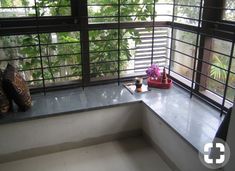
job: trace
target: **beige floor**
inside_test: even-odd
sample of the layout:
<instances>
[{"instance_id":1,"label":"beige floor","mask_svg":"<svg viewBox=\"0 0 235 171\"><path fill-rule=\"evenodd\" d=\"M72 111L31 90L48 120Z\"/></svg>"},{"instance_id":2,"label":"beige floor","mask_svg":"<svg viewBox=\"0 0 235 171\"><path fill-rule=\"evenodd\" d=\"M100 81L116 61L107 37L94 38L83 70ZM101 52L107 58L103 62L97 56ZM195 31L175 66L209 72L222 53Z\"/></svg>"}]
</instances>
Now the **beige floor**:
<instances>
[{"instance_id":1,"label":"beige floor","mask_svg":"<svg viewBox=\"0 0 235 171\"><path fill-rule=\"evenodd\" d=\"M130 138L123 140L110 142L77 149L70 150L32 158L21 160L3 164L0 165L0 171L170 171L170 169L149 144L146 143L143 139L139 138Z\"/></svg>"}]
</instances>

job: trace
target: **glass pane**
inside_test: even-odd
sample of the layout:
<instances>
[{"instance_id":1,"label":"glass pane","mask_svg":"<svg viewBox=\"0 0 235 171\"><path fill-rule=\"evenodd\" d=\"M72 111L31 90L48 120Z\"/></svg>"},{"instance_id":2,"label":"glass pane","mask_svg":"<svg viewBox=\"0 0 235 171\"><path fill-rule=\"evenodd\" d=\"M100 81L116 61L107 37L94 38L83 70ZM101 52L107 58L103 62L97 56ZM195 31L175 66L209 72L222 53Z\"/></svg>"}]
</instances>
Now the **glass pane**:
<instances>
[{"instance_id":1,"label":"glass pane","mask_svg":"<svg viewBox=\"0 0 235 171\"><path fill-rule=\"evenodd\" d=\"M96 63L107 62L112 61L112 59L116 59L114 60L118 59L118 52L116 51L104 52L100 51L100 52L98 51L96 52L94 52L90 53L90 61L91 63L95 63L98 62ZM98 44L97 46L99 46Z\"/></svg>"},{"instance_id":2,"label":"glass pane","mask_svg":"<svg viewBox=\"0 0 235 171\"><path fill-rule=\"evenodd\" d=\"M118 59L118 40L117 42L118 36L118 31L116 30L98 30L94 31L89 31L90 51L90 71L92 80L96 80L116 78L117 77Z\"/></svg>"},{"instance_id":3,"label":"glass pane","mask_svg":"<svg viewBox=\"0 0 235 171\"><path fill-rule=\"evenodd\" d=\"M81 65L80 48L80 43L79 39L80 37L79 32L62 32L60 33L56 33L40 34L41 46L41 53L43 58L42 63L43 61L43 67L45 68L44 73L44 77L47 81L46 83L50 84L55 83L73 80L77 80L81 79L81 68L80 63Z\"/></svg>"},{"instance_id":4,"label":"glass pane","mask_svg":"<svg viewBox=\"0 0 235 171\"><path fill-rule=\"evenodd\" d=\"M118 20L117 15L118 17L118 1L116 0L105 1L101 0L88 0L88 11L89 23L110 22L117 22Z\"/></svg>"},{"instance_id":5,"label":"glass pane","mask_svg":"<svg viewBox=\"0 0 235 171\"><path fill-rule=\"evenodd\" d=\"M235 73L235 58L232 59L231 71Z\"/></svg>"},{"instance_id":6,"label":"glass pane","mask_svg":"<svg viewBox=\"0 0 235 171\"><path fill-rule=\"evenodd\" d=\"M120 14L121 18L120 18L122 22L135 21L151 21L153 17L152 18L153 12L153 2L152 0L134 1L127 1L121 0L120 9ZM91 0L89 1L88 2L88 9L89 23L104 22L117 22L118 20L118 2L117 0L107 1L108 2Z\"/></svg>"},{"instance_id":7,"label":"glass pane","mask_svg":"<svg viewBox=\"0 0 235 171\"><path fill-rule=\"evenodd\" d=\"M225 87L224 85L226 82L228 72L227 71L230 57L229 56L231 52L231 47L232 43L227 41L222 40L213 38L208 38L207 42L207 46L212 48L210 49L212 50L206 49L204 54L205 56L204 61L208 62L208 64L204 63L203 66L203 73L209 77L211 78L204 78L202 82L200 83L203 85L213 93L214 93L223 97L224 95L224 91ZM221 101L221 97L220 100L217 96L217 101Z\"/></svg>"},{"instance_id":8,"label":"glass pane","mask_svg":"<svg viewBox=\"0 0 235 171\"><path fill-rule=\"evenodd\" d=\"M121 9L120 13L121 17L121 21L125 22L126 21L150 21L154 18L152 17L153 13L153 5L152 1L150 1L144 0L147 2L143 3L139 3L138 5L134 5L132 4L134 3L122 2L126 4L122 5L121 4Z\"/></svg>"},{"instance_id":9,"label":"glass pane","mask_svg":"<svg viewBox=\"0 0 235 171\"><path fill-rule=\"evenodd\" d=\"M231 86L235 88L235 74L231 73L230 72L229 80L228 84L230 85L228 86Z\"/></svg>"},{"instance_id":10,"label":"glass pane","mask_svg":"<svg viewBox=\"0 0 235 171\"><path fill-rule=\"evenodd\" d=\"M212 41L212 50L213 50L220 53L230 56L231 52L232 43L227 41L222 40L213 38Z\"/></svg>"},{"instance_id":11,"label":"glass pane","mask_svg":"<svg viewBox=\"0 0 235 171\"><path fill-rule=\"evenodd\" d=\"M170 50L170 39L171 29L163 27L155 27L154 36L154 40L153 57L153 63L158 65L160 68L167 67L169 66Z\"/></svg>"},{"instance_id":12,"label":"glass pane","mask_svg":"<svg viewBox=\"0 0 235 171\"><path fill-rule=\"evenodd\" d=\"M156 14L155 21L172 21L173 9L173 0L158 0L155 7Z\"/></svg>"},{"instance_id":13,"label":"glass pane","mask_svg":"<svg viewBox=\"0 0 235 171\"><path fill-rule=\"evenodd\" d=\"M4 0L0 1L0 18L15 17L19 17L34 16L35 14L34 1L30 0L18 0L20 1L12 0Z\"/></svg>"},{"instance_id":14,"label":"glass pane","mask_svg":"<svg viewBox=\"0 0 235 171\"><path fill-rule=\"evenodd\" d=\"M191 69L187 69L187 71L185 71L187 74L188 70L193 69L194 61L193 63L194 59L182 54L177 52L172 52L175 54L173 54L174 58L174 61L183 65Z\"/></svg>"},{"instance_id":15,"label":"glass pane","mask_svg":"<svg viewBox=\"0 0 235 171\"><path fill-rule=\"evenodd\" d=\"M231 86L227 88L227 94L226 98L232 102L233 104L235 97L235 73L231 73L230 71L229 81L228 85ZM234 65L233 67L235 67Z\"/></svg>"},{"instance_id":16,"label":"glass pane","mask_svg":"<svg viewBox=\"0 0 235 171\"><path fill-rule=\"evenodd\" d=\"M234 44L233 56L235 59L235 46Z\"/></svg>"},{"instance_id":17,"label":"glass pane","mask_svg":"<svg viewBox=\"0 0 235 171\"><path fill-rule=\"evenodd\" d=\"M99 5L92 5L88 6L88 13L89 21L90 23L103 22L117 22L118 20L117 15L118 17L118 6L116 5L110 5L106 6L102 4L97 4Z\"/></svg>"},{"instance_id":18,"label":"glass pane","mask_svg":"<svg viewBox=\"0 0 235 171\"><path fill-rule=\"evenodd\" d=\"M90 42L90 52L95 53L93 52L97 52L110 51L117 50L118 40L105 40L101 41L96 41Z\"/></svg>"},{"instance_id":19,"label":"glass pane","mask_svg":"<svg viewBox=\"0 0 235 171\"><path fill-rule=\"evenodd\" d=\"M184 53L182 54L186 54L185 57L192 58L195 56L195 52L196 50L195 46L187 44L183 42L178 41L174 41L175 49L178 51Z\"/></svg>"},{"instance_id":20,"label":"glass pane","mask_svg":"<svg viewBox=\"0 0 235 171\"><path fill-rule=\"evenodd\" d=\"M136 75L145 74L146 69L150 66L151 62L152 54L152 28L137 28L135 29L121 29L120 52L120 65L121 77L124 77ZM100 30L96 31L89 31L90 47L90 54L91 70L92 76L100 79L104 79L109 78L113 75L117 74L117 70L118 66L117 64L118 60L118 40L117 30ZM167 62L169 41L168 37L171 31L167 28L155 28L155 34L154 51L153 62L161 66L165 66Z\"/></svg>"},{"instance_id":21,"label":"glass pane","mask_svg":"<svg viewBox=\"0 0 235 171\"><path fill-rule=\"evenodd\" d=\"M207 89L216 94L222 96L224 96L224 91L225 87L224 84L221 83L216 81L217 80L215 80L208 78L207 79Z\"/></svg>"},{"instance_id":22,"label":"glass pane","mask_svg":"<svg viewBox=\"0 0 235 171\"><path fill-rule=\"evenodd\" d=\"M196 43L197 35L193 33L188 32L179 30L174 30L174 37L175 39L183 41L191 44L196 45Z\"/></svg>"},{"instance_id":23,"label":"glass pane","mask_svg":"<svg viewBox=\"0 0 235 171\"><path fill-rule=\"evenodd\" d=\"M152 28L138 28L134 29L124 29L122 30L123 38L121 42L121 48L122 52L120 56L122 60L121 71L122 69L121 76L122 77L138 75L142 75L145 74L145 70L150 66L151 62L151 58L152 40Z\"/></svg>"},{"instance_id":24,"label":"glass pane","mask_svg":"<svg viewBox=\"0 0 235 171\"><path fill-rule=\"evenodd\" d=\"M39 13L39 16L66 16L71 15L71 13L70 0L54 0L50 1L44 0L36 0L36 5L38 9Z\"/></svg>"},{"instance_id":25,"label":"glass pane","mask_svg":"<svg viewBox=\"0 0 235 171\"><path fill-rule=\"evenodd\" d=\"M210 61L208 61L212 64L209 68L209 76L224 83L226 79L227 75L227 72L229 61L229 55L231 52L231 42L229 42L217 39L212 39L211 46L212 47L212 51L216 51L214 52L210 52ZM210 50L205 50L208 51ZM228 55L228 56L224 56L227 55ZM216 53L217 52L219 53ZM224 54L226 55L223 55Z\"/></svg>"},{"instance_id":26,"label":"glass pane","mask_svg":"<svg viewBox=\"0 0 235 171\"><path fill-rule=\"evenodd\" d=\"M201 1L202 0L175 0L176 5L177 4L186 5L192 5L199 6Z\"/></svg>"},{"instance_id":27,"label":"glass pane","mask_svg":"<svg viewBox=\"0 0 235 171\"><path fill-rule=\"evenodd\" d=\"M38 80L42 79L41 65L38 42L38 36L36 35L19 35L17 36L4 36L0 37L0 46L1 44L0 51L1 56L0 63L1 69L5 69L6 66L8 62L15 66L19 70L26 81L31 81L36 79ZM42 82L31 82L31 85L39 84Z\"/></svg>"},{"instance_id":28,"label":"glass pane","mask_svg":"<svg viewBox=\"0 0 235 171\"><path fill-rule=\"evenodd\" d=\"M175 72L189 79L190 80L192 80L192 70L194 66L194 59L196 48L194 44L196 44L196 38L197 38L196 34L191 33L179 30L174 30L173 36L174 36L173 44L172 59L174 61L178 63L172 63L172 67L174 71Z\"/></svg>"},{"instance_id":29,"label":"glass pane","mask_svg":"<svg viewBox=\"0 0 235 171\"><path fill-rule=\"evenodd\" d=\"M195 25L196 26L198 25L198 21L196 20L199 20L199 8L197 7L192 7L180 6L176 6L175 9L175 22L191 25Z\"/></svg>"},{"instance_id":30,"label":"glass pane","mask_svg":"<svg viewBox=\"0 0 235 171\"><path fill-rule=\"evenodd\" d=\"M4 0L0 1L0 17L22 17L35 16L36 14L35 5L34 0ZM71 15L71 13L70 0L54 0L50 1L46 0L36 0L36 7L38 11L39 16L66 16Z\"/></svg>"},{"instance_id":31,"label":"glass pane","mask_svg":"<svg viewBox=\"0 0 235 171\"><path fill-rule=\"evenodd\" d=\"M234 101L235 93L235 88L231 88L229 87L228 86L227 91L226 99L230 100L233 104Z\"/></svg>"},{"instance_id":32,"label":"glass pane","mask_svg":"<svg viewBox=\"0 0 235 171\"><path fill-rule=\"evenodd\" d=\"M8 36L4 36L0 37L0 45L1 43L0 52L1 56L0 63L1 69L5 68L8 62L12 64L17 67L30 86L42 86L42 80L43 78L47 80L47 83L53 83L67 81L76 78L69 75L77 75L76 80L81 79L81 62L80 51L79 32L66 32L64 33L54 33L40 34L41 45L39 47L38 35L30 35ZM42 74L42 66L44 70ZM39 49L41 47L41 52ZM60 78L57 77L64 77Z\"/></svg>"},{"instance_id":33,"label":"glass pane","mask_svg":"<svg viewBox=\"0 0 235 171\"><path fill-rule=\"evenodd\" d=\"M204 74L209 75L207 76L213 78L211 79L207 78L206 80L205 78L206 85L205 85L209 90L222 96L223 96L224 90L224 84L226 83L227 73L229 72L225 71L228 69L229 61L229 56L231 52L231 42L228 42L223 40L212 38L214 39L209 39L211 40L210 45L212 51L208 50L205 50L205 53L209 55L209 57L204 59L204 60L208 60L209 63L211 63L211 65L209 64L204 64L204 69L203 67Z\"/></svg>"},{"instance_id":34,"label":"glass pane","mask_svg":"<svg viewBox=\"0 0 235 171\"><path fill-rule=\"evenodd\" d=\"M181 76L182 76L190 80L192 80L192 74L193 74L192 70L186 67L184 67L184 66L174 62L172 62L171 69L173 71Z\"/></svg>"},{"instance_id":35,"label":"glass pane","mask_svg":"<svg viewBox=\"0 0 235 171\"><path fill-rule=\"evenodd\" d=\"M229 59L228 57L217 53L211 52L212 58L211 56L211 61L212 67L211 65L211 70L214 69L218 69L219 73L220 71L219 75L220 74L222 73L220 72L227 72L223 70L227 70L228 69Z\"/></svg>"},{"instance_id":36,"label":"glass pane","mask_svg":"<svg viewBox=\"0 0 235 171\"><path fill-rule=\"evenodd\" d=\"M138 28L134 29L122 30L122 33L127 33L123 38L121 47L122 51L121 56L121 60L124 60L121 69L122 70L121 75L123 77L127 76L140 75L144 75L146 74L146 70L151 64L151 60L152 58L154 64L156 64L161 68L162 68L167 65L168 65L168 47L170 46L168 37L170 33L170 29L162 27L160 28L156 27L155 30L153 52L153 58L152 57L152 44L153 46L152 37L152 29L150 28ZM135 36L132 35L135 30ZM125 39L129 36L128 40Z\"/></svg>"},{"instance_id":37,"label":"glass pane","mask_svg":"<svg viewBox=\"0 0 235 171\"><path fill-rule=\"evenodd\" d=\"M233 0L226 0L225 7L226 9L224 11L224 19L227 20L231 21L235 21L235 1Z\"/></svg>"},{"instance_id":38,"label":"glass pane","mask_svg":"<svg viewBox=\"0 0 235 171\"><path fill-rule=\"evenodd\" d=\"M199 9L201 0L177 0L174 2L178 5L175 8L175 14L173 15L178 16L175 18L175 22L183 23L184 24L193 25L197 26L198 25L199 13Z\"/></svg>"}]
</instances>

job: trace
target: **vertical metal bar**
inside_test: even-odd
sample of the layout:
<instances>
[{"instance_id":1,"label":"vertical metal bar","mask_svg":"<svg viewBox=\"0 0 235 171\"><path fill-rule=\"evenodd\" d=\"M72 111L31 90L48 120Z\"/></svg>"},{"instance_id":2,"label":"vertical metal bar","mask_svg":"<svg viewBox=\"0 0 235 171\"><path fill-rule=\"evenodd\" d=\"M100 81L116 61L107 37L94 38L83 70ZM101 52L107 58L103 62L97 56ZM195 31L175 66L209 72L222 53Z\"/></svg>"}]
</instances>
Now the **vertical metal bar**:
<instances>
[{"instance_id":1,"label":"vertical metal bar","mask_svg":"<svg viewBox=\"0 0 235 171\"><path fill-rule=\"evenodd\" d=\"M38 39L39 51L40 59L41 71L42 75L43 87L43 91L45 96L46 94L46 88L45 83L44 72L43 63L42 54L41 41L39 31L39 23L38 19L39 21L39 16L38 12L39 12L37 7L36 0L34 0L34 4L36 17L36 30Z\"/></svg>"},{"instance_id":2,"label":"vertical metal bar","mask_svg":"<svg viewBox=\"0 0 235 171\"><path fill-rule=\"evenodd\" d=\"M89 47L89 39L88 22L88 15L87 4L87 0L83 0L85 1L78 1L80 2L79 7L80 5L80 21L81 25L80 34L81 54L82 72L82 84L83 90L85 86L89 84L90 80L90 64Z\"/></svg>"},{"instance_id":3,"label":"vertical metal bar","mask_svg":"<svg viewBox=\"0 0 235 171\"><path fill-rule=\"evenodd\" d=\"M153 14L151 15L153 15L152 30L152 50L151 55L152 53L151 58L151 66L153 63L154 50L154 46L155 42L154 44L155 38L155 12L156 0L154 0L153 7Z\"/></svg>"},{"instance_id":4,"label":"vertical metal bar","mask_svg":"<svg viewBox=\"0 0 235 171\"><path fill-rule=\"evenodd\" d=\"M120 0L118 0L118 85L120 85L120 54L121 56L120 49L120 39L121 37L120 32L121 34L120 27L120 17L121 13L120 4Z\"/></svg>"},{"instance_id":5,"label":"vertical metal bar","mask_svg":"<svg viewBox=\"0 0 235 171\"><path fill-rule=\"evenodd\" d=\"M173 41L174 27L175 13L175 7L176 3L175 0L173 0L173 12L172 19L171 28L172 26L171 35L171 39L170 54L169 65L168 69L169 67L168 71L168 75L170 75L171 67L171 65L172 61L171 63L173 53L172 48L173 50Z\"/></svg>"},{"instance_id":6,"label":"vertical metal bar","mask_svg":"<svg viewBox=\"0 0 235 171\"><path fill-rule=\"evenodd\" d=\"M76 28L76 31L79 31L80 27L79 29L79 20L81 17L81 15L80 10L76 10L79 9L80 5L80 2L76 0L70 0L71 4L71 14L74 19L74 23ZM81 65L77 65L77 67L81 67L81 69L83 65L82 61L83 62L81 59L82 58L82 54L81 49L82 49L81 45L81 41L80 42L80 54L76 54L79 55L80 55L80 60ZM83 68L82 70L82 87L84 91L84 77ZM80 38L79 36L80 41L81 40ZM79 34L80 36L80 31Z\"/></svg>"},{"instance_id":7,"label":"vertical metal bar","mask_svg":"<svg viewBox=\"0 0 235 171\"><path fill-rule=\"evenodd\" d=\"M228 68L228 72L226 78L224 93L223 98L221 109L220 117L222 117L225 106L227 92L229 79L230 75L231 68L233 56L235 43L235 36L233 39L231 51L230 56Z\"/></svg>"},{"instance_id":8,"label":"vertical metal bar","mask_svg":"<svg viewBox=\"0 0 235 171\"><path fill-rule=\"evenodd\" d=\"M194 56L195 54L194 58L193 71L192 80L190 92L190 97L191 99L193 94L194 88L194 83L196 68L197 57L199 49L198 45L199 45L200 30L201 24L202 10L203 0L200 1L199 17L197 31L196 46L196 50Z\"/></svg>"},{"instance_id":9,"label":"vertical metal bar","mask_svg":"<svg viewBox=\"0 0 235 171\"><path fill-rule=\"evenodd\" d=\"M74 18L78 18L76 17L80 16L80 10L78 10L79 8L79 3L81 3L77 0L70 0L71 4L71 13Z\"/></svg>"}]
</instances>

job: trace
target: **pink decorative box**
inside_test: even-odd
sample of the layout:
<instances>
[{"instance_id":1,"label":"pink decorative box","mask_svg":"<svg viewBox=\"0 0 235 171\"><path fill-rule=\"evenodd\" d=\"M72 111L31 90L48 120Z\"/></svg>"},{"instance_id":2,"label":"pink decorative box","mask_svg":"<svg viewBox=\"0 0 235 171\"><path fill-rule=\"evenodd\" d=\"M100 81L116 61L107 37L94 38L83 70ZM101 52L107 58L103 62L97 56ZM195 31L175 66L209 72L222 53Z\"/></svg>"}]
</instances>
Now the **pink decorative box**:
<instances>
[{"instance_id":1,"label":"pink decorative box","mask_svg":"<svg viewBox=\"0 0 235 171\"><path fill-rule=\"evenodd\" d=\"M148 77L147 82L149 87L153 87L163 89L167 89L171 88L173 84L172 80L168 78L168 83L165 84L161 82L161 78L156 79L158 80L153 80L149 78Z\"/></svg>"}]
</instances>

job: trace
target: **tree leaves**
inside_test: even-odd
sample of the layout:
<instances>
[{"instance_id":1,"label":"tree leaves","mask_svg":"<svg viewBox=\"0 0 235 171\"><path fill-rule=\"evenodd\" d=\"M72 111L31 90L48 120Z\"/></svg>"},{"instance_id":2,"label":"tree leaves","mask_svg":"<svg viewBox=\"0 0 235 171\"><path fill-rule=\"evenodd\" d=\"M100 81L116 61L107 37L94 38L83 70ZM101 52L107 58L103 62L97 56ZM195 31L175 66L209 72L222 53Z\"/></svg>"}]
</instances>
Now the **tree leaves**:
<instances>
[{"instance_id":1,"label":"tree leaves","mask_svg":"<svg viewBox=\"0 0 235 171\"><path fill-rule=\"evenodd\" d=\"M227 61L224 61L224 58L220 58L219 56L215 55L214 54L212 63L213 65L211 67L210 72L210 76L215 79L219 80L223 82L225 82L227 74L226 70L227 68Z\"/></svg>"},{"instance_id":2,"label":"tree leaves","mask_svg":"<svg viewBox=\"0 0 235 171\"><path fill-rule=\"evenodd\" d=\"M71 75L77 74L81 76L81 67L77 66L76 65L81 63L81 58L80 54L81 49L80 44L80 37L79 32L65 32L61 33L46 33L38 35L24 35L19 40L22 47L17 53L25 60L21 60L21 69L29 70L33 80L41 79L42 75L41 70L33 70L33 68L41 68L41 61L43 66L48 68L44 70L44 77L53 83L57 76L64 76L65 73ZM105 72L116 70L118 67L118 29L113 29L111 30L105 30L89 31L90 47L90 52L94 51L96 53L90 54L91 57L90 62L97 63L96 67L90 67L91 73L95 73L95 77L105 76ZM144 21L149 17L145 15L152 15L153 5L148 3L153 3L152 0L121 0L121 4L127 4L121 6L121 15L126 17L121 18L122 21ZM60 7L70 5L70 0L37 0L36 5L40 16L53 15L51 16L62 15L66 15L71 12L71 8L64 8ZM132 39L135 45L140 43L139 34L135 29L122 29L120 35L121 42L120 47L121 50L120 55L121 62L120 63L120 68L125 68L127 61L131 58L130 45L129 39ZM111 17L105 21L113 22L117 22L118 9L117 0L89 0L88 4L106 4L99 7L98 10L89 9L89 15L98 16L115 16ZM104 18L94 18L93 22L104 22ZM29 1L25 0L21 0L22 4L25 6L29 5ZM71 65L75 65L71 67L56 67L58 66ZM39 47L39 37L41 44ZM55 6L52 8L48 6ZM39 56L41 51L41 57ZM116 62L109 62L114 61ZM101 63L106 62L108 63Z\"/></svg>"}]
</instances>

